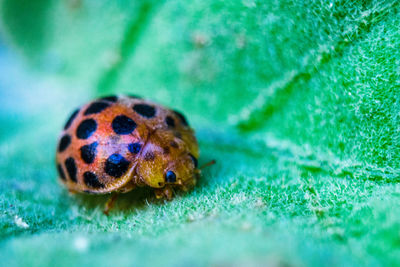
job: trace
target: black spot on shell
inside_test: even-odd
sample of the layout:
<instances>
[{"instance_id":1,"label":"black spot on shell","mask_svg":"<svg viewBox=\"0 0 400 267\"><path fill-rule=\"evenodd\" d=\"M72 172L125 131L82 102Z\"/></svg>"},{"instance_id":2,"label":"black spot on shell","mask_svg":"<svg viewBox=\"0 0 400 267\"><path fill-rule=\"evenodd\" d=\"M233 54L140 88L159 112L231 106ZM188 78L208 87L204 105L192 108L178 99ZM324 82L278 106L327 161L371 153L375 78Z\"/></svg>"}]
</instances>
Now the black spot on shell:
<instances>
[{"instance_id":1,"label":"black spot on shell","mask_svg":"<svg viewBox=\"0 0 400 267\"><path fill-rule=\"evenodd\" d=\"M199 167L198 166L198 161L196 157L194 157L190 152L189 155L191 158L194 164L195 168Z\"/></svg>"},{"instance_id":2,"label":"black spot on shell","mask_svg":"<svg viewBox=\"0 0 400 267\"><path fill-rule=\"evenodd\" d=\"M110 106L110 104L103 102L94 102L88 107L84 113L84 115L96 114L99 113L105 109Z\"/></svg>"},{"instance_id":3,"label":"black spot on shell","mask_svg":"<svg viewBox=\"0 0 400 267\"><path fill-rule=\"evenodd\" d=\"M176 174L172 171L168 171L165 175L165 181L168 182L173 183L171 182L176 182Z\"/></svg>"},{"instance_id":4,"label":"black spot on shell","mask_svg":"<svg viewBox=\"0 0 400 267\"><path fill-rule=\"evenodd\" d=\"M86 119L80 123L76 131L76 134L79 139L86 139L90 137L96 130L97 128L97 124L95 120L93 119Z\"/></svg>"},{"instance_id":5,"label":"black spot on shell","mask_svg":"<svg viewBox=\"0 0 400 267\"><path fill-rule=\"evenodd\" d=\"M60 178L65 181L66 179L65 174L63 170L61 165L59 164L57 164L57 168L59 175Z\"/></svg>"},{"instance_id":6,"label":"black spot on shell","mask_svg":"<svg viewBox=\"0 0 400 267\"><path fill-rule=\"evenodd\" d=\"M141 144L137 142L136 143L132 143L128 145L128 148L129 152L134 153L132 154L136 154L139 153L141 148Z\"/></svg>"},{"instance_id":7,"label":"black spot on shell","mask_svg":"<svg viewBox=\"0 0 400 267\"><path fill-rule=\"evenodd\" d=\"M148 161L156 159L155 158L155 154L152 152L147 152L144 156L144 160Z\"/></svg>"},{"instance_id":8,"label":"black spot on shell","mask_svg":"<svg viewBox=\"0 0 400 267\"><path fill-rule=\"evenodd\" d=\"M64 127L64 130L68 129L72 123L74 119L75 119L79 112L79 109L76 109L70 116L66 123Z\"/></svg>"},{"instance_id":9,"label":"black spot on shell","mask_svg":"<svg viewBox=\"0 0 400 267\"><path fill-rule=\"evenodd\" d=\"M174 119L170 116L167 116L165 120L166 124L170 127L175 127L175 123Z\"/></svg>"},{"instance_id":10,"label":"black spot on shell","mask_svg":"<svg viewBox=\"0 0 400 267\"><path fill-rule=\"evenodd\" d=\"M58 148L58 151L61 152L65 151L70 144L71 142L71 137L67 134L63 136L60 140Z\"/></svg>"},{"instance_id":11,"label":"black spot on shell","mask_svg":"<svg viewBox=\"0 0 400 267\"><path fill-rule=\"evenodd\" d=\"M128 161L121 155L116 153L109 156L110 157L106 160L105 167L105 172L109 175L117 178L122 176L127 170L129 166L129 161Z\"/></svg>"},{"instance_id":12,"label":"black spot on shell","mask_svg":"<svg viewBox=\"0 0 400 267\"><path fill-rule=\"evenodd\" d=\"M179 118L183 125L184 124L186 126L190 125L188 123L188 122L183 114L177 111L173 111Z\"/></svg>"},{"instance_id":13,"label":"black spot on shell","mask_svg":"<svg viewBox=\"0 0 400 267\"><path fill-rule=\"evenodd\" d=\"M81 155L82 160L86 163L89 164L93 163L94 160L96 156L97 150L98 142L94 142L91 144L82 146L80 149Z\"/></svg>"},{"instance_id":14,"label":"black spot on shell","mask_svg":"<svg viewBox=\"0 0 400 267\"><path fill-rule=\"evenodd\" d=\"M147 118L151 118L155 116L156 111L155 108L149 105L145 104L137 104L133 106L133 110L142 116Z\"/></svg>"},{"instance_id":15,"label":"black spot on shell","mask_svg":"<svg viewBox=\"0 0 400 267\"><path fill-rule=\"evenodd\" d=\"M97 176L93 172L89 172L89 171L83 174L85 184L90 187L95 188L104 188L104 184L103 184L99 181Z\"/></svg>"},{"instance_id":16,"label":"black spot on shell","mask_svg":"<svg viewBox=\"0 0 400 267\"><path fill-rule=\"evenodd\" d=\"M99 99L102 100L108 101L112 102L116 102L118 101L118 97L116 96L106 96Z\"/></svg>"},{"instance_id":17,"label":"black spot on shell","mask_svg":"<svg viewBox=\"0 0 400 267\"><path fill-rule=\"evenodd\" d=\"M76 176L77 174L77 170L76 166L75 161L72 157L70 157L65 160L65 166L69 175L70 180L74 181L72 182L77 182Z\"/></svg>"},{"instance_id":18,"label":"black spot on shell","mask_svg":"<svg viewBox=\"0 0 400 267\"><path fill-rule=\"evenodd\" d=\"M114 118L112 122L112 127L115 133L122 135L130 134L131 133L136 129L137 125L132 119L124 115L119 115Z\"/></svg>"}]
</instances>

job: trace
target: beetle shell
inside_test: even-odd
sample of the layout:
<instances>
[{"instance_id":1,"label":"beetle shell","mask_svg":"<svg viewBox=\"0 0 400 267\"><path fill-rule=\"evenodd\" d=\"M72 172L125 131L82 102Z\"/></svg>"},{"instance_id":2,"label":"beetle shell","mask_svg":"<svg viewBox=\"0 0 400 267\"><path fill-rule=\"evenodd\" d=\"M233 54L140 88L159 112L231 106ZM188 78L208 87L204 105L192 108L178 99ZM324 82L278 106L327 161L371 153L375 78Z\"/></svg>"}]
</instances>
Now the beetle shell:
<instances>
[{"instance_id":1,"label":"beetle shell","mask_svg":"<svg viewBox=\"0 0 400 267\"><path fill-rule=\"evenodd\" d=\"M56 155L56 162L60 180L70 191L92 193L127 192L138 186L148 186L157 189L156 194L163 190L169 195L172 187L186 190L194 185L200 172L197 167L197 160L199 156L198 144L194 135L194 131L190 128L186 119L181 113L174 111L152 102L135 97L123 96L110 96L95 100L74 111L67 121L59 138Z\"/></svg>"}]
</instances>

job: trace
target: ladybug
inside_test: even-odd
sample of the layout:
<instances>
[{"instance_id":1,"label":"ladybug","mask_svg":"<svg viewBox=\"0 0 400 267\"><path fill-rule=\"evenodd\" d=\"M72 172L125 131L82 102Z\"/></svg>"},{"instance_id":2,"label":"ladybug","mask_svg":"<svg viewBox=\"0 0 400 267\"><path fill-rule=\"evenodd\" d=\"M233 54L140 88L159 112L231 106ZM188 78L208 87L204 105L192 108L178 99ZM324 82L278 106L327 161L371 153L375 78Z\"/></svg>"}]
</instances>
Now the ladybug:
<instances>
[{"instance_id":1,"label":"ladybug","mask_svg":"<svg viewBox=\"0 0 400 267\"><path fill-rule=\"evenodd\" d=\"M59 138L56 155L56 162L60 181L73 193L79 192L92 194L123 193L130 191L135 188L145 186L154 188L156 198L171 199L174 188L186 191L194 186L200 174L198 167L199 148L195 136L186 119L180 112L172 110L152 102L133 96L109 96L94 100L74 111L67 121Z\"/></svg>"}]
</instances>

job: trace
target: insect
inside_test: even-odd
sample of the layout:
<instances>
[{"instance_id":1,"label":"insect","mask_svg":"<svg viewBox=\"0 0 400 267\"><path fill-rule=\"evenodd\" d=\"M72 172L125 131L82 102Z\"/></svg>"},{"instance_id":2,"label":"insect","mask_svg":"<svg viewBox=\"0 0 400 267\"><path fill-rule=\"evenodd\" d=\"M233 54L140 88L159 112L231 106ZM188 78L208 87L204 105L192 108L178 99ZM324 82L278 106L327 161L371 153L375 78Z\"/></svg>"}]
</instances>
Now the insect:
<instances>
[{"instance_id":1,"label":"insect","mask_svg":"<svg viewBox=\"0 0 400 267\"><path fill-rule=\"evenodd\" d=\"M123 96L109 96L94 100L74 111L67 121L59 138L56 155L56 162L60 180L73 193L79 192L95 194L118 193L128 192L137 187L147 186L153 188L157 198L172 199L173 189L180 189L186 191L194 186L200 174L198 166L199 149L195 136L186 119L181 113L137 97ZM114 200L110 200L104 213L107 213Z\"/></svg>"}]
</instances>

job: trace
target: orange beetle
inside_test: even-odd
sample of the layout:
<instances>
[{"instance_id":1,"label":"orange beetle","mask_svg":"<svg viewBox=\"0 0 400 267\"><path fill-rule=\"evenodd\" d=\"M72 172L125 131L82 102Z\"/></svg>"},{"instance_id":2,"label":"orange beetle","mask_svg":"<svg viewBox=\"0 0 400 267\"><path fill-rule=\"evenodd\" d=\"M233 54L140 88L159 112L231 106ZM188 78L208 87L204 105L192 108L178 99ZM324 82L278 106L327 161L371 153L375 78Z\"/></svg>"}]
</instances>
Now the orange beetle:
<instances>
[{"instance_id":1,"label":"orange beetle","mask_svg":"<svg viewBox=\"0 0 400 267\"><path fill-rule=\"evenodd\" d=\"M65 186L72 192L79 192L99 194L114 192L127 192L138 186L148 186L155 189L156 198L172 199L172 188L179 188L186 191L195 185L200 172L197 165L199 154L198 145L193 131L182 114L159 105L133 96L109 96L92 101L74 112L67 121L59 139L56 156L57 167L60 179ZM105 212L112 206L114 199L107 204Z\"/></svg>"}]
</instances>

